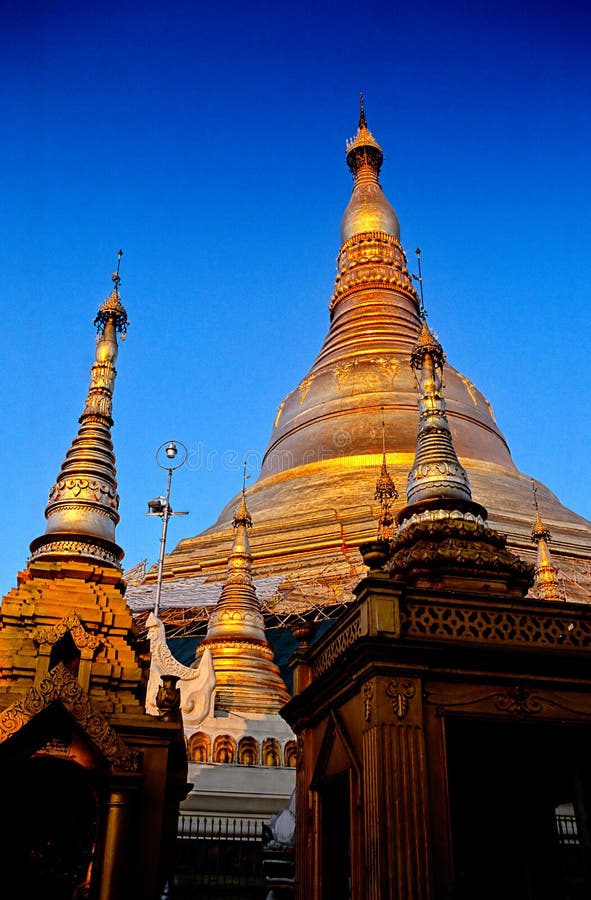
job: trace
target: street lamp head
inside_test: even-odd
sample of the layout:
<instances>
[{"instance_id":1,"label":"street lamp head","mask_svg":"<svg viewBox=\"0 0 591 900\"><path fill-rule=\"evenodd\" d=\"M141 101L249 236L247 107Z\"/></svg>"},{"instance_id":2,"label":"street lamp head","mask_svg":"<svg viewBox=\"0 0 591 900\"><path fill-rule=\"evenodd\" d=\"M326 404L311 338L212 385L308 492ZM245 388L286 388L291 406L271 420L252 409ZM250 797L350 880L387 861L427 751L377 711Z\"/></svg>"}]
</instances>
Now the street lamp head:
<instances>
[{"instance_id":1,"label":"street lamp head","mask_svg":"<svg viewBox=\"0 0 591 900\"><path fill-rule=\"evenodd\" d=\"M164 496L160 496L148 501L149 515L163 515L165 509L167 505L167 500Z\"/></svg>"},{"instance_id":2,"label":"street lamp head","mask_svg":"<svg viewBox=\"0 0 591 900\"><path fill-rule=\"evenodd\" d=\"M170 441L166 447L165 451L166 455L169 459L173 459L177 456L178 450L175 441Z\"/></svg>"}]
</instances>

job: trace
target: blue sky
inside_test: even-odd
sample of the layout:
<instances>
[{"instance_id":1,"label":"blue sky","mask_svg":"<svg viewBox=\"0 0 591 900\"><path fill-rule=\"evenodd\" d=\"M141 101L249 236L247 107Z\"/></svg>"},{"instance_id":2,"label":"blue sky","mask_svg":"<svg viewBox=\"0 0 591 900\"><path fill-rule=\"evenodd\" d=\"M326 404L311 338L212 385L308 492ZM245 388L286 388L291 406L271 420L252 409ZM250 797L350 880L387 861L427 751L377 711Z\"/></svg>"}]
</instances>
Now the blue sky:
<instances>
[{"instance_id":1,"label":"blue sky","mask_svg":"<svg viewBox=\"0 0 591 900\"><path fill-rule=\"evenodd\" d=\"M6 497L0 564L0 591L8 590L27 558L29 541L44 530L43 508L82 409L94 347L92 319L109 289L118 249L123 248L121 292L132 324L118 361L114 438L118 461L122 521L117 534L129 564L158 553L158 523L144 517L146 501L164 490L164 477L152 455L162 441L176 437L190 446L195 464L176 475L172 502L192 515L172 522L169 545L210 525L241 483L241 458L261 458L278 404L306 373L326 333L341 218L352 184L344 162L344 140L355 133L359 90L365 91L369 126L386 150L381 182L399 217L408 254L421 245L429 318L451 361L489 397L518 467L546 483L568 506L591 518L588 391L590 247L590 14L585 3L397 3L205 4L182 2L3 2L0 56L4 136L0 149L4 177L0 207L4 362L0 406L5 435L0 450Z\"/></svg>"}]
</instances>

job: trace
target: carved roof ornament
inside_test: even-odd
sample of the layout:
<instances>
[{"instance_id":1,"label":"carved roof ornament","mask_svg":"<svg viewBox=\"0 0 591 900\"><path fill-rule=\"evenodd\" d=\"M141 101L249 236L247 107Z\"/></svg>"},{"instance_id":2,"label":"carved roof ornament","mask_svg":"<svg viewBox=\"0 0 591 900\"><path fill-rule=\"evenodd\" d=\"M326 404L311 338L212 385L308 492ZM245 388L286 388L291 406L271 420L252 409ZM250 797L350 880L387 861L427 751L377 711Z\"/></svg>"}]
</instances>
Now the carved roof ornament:
<instances>
[{"instance_id":1,"label":"carved roof ornament","mask_svg":"<svg viewBox=\"0 0 591 900\"><path fill-rule=\"evenodd\" d=\"M532 487L535 509L535 519L532 531L532 542L537 545L537 557L535 571L534 587L543 599L549 601L559 601L563 599L561 595L557 577L558 569L554 564L549 547L551 539L550 531L542 521L537 498L537 489L534 481L532 478Z\"/></svg>"},{"instance_id":2,"label":"carved roof ornament","mask_svg":"<svg viewBox=\"0 0 591 900\"><path fill-rule=\"evenodd\" d=\"M94 321L97 331L95 359L91 369L90 385L82 414L79 420L80 428L67 453L55 483L51 488L45 512L47 523L44 535L35 539L31 545L32 558L54 558L77 555L119 567L123 553L115 542L115 529L119 520L115 457L111 439L112 407L118 350L117 335L125 336L128 323L127 315L119 296L121 250L119 251L117 270L112 277L114 285L112 293L101 306Z\"/></svg>"},{"instance_id":3,"label":"carved roof ornament","mask_svg":"<svg viewBox=\"0 0 591 900\"><path fill-rule=\"evenodd\" d=\"M392 501L398 499L398 492L387 468L385 437L384 409L382 406L382 441L383 449L381 471L376 482L375 499L379 501L381 506L378 522L378 540L388 540L392 535L391 529L394 523L394 517L391 508Z\"/></svg>"}]
</instances>

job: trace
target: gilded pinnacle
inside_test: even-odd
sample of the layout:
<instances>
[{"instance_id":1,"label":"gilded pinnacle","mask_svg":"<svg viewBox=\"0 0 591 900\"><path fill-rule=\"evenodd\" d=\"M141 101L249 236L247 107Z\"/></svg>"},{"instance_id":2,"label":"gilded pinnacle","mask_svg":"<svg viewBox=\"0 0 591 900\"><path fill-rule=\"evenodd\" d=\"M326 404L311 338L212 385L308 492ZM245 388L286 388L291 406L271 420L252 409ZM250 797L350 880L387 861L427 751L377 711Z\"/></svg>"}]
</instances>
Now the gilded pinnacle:
<instances>
[{"instance_id":1,"label":"gilded pinnacle","mask_svg":"<svg viewBox=\"0 0 591 900\"><path fill-rule=\"evenodd\" d=\"M94 323L98 328L95 357L91 370L90 384L83 412L79 419L80 428L67 453L56 482L51 489L45 513L47 523L44 535L31 543L33 557L76 555L92 558L118 566L123 553L115 542L115 529L119 519L115 459L111 437L113 392L116 375L115 363L118 355L117 334L124 334L128 324L127 315L118 295L119 271L112 277L115 282L113 292L100 308Z\"/></svg>"},{"instance_id":2,"label":"gilded pinnacle","mask_svg":"<svg viewBox=\"0 0 591 900\"><path fill-rule=\"evenodd\" d=\"M241 710L268 713L276 712L290 698L273 659L273 652L266 639L262 612L252 579L252 558L247 531L253 524L246 505L245 487L243 487L242 500L233 521L235 533L232 549L229 555L226 576L219 599L208 623L207 635L199 649L200 655L207 646L211 651L216 677L216 708L227 711Z\"/></svg>"},{"instance_id":3,"label":"gilded pinnacle","mask_svg":"<svg viewBox=\"0 0 591 900\"><path fill-rule=\"evenodd\" d=\"M368 128L362 99L358 128L355 137L346 142L346 162L354 177L353 193L342 220L341 227L341 243L356 235L378 232L400 239L400 226L395 212L383 193L378 179L383 160L383 150Z\"/></svg>"},{"instance_id":4,"label":"gilded pinnacle","mask_svg":"<svg viewBox=\"0 0 591 900\"><path fill-rule=\"evenodd\" d=\"M450 500L471 502L471 493L467 475L457 457L447 417L443 389L443 371L445 356L441 344L435 340L424 319L418 341L411 354L410 365L416 374L419 399L419 424L415 460L408 477L407 496L409 505L419 501Z\"/></svg>"},{"instance_id":5,"label":"gilded pinnacle","mask_svg":"<svg viewBox=\"0 0 591 900\"><path fill-rule=\"evenodd\" d=\"M537 499L537 490L532 478L532 485L536 515L531 535L533 543L537 545L537 555L534 586L542 598L549 601L557 601L562 600L557 578L558 569L554 564L549 547L551 537L550 532L542 520Z\"/></svg>"}]
</instances>

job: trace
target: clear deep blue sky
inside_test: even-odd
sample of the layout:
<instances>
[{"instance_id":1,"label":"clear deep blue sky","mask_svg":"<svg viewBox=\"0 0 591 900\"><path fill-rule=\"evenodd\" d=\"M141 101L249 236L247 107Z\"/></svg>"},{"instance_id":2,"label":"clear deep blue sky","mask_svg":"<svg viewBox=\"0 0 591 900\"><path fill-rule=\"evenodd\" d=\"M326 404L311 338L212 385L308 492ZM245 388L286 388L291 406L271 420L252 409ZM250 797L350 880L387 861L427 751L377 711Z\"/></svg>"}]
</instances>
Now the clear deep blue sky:
<instances>
[{"instance_id":1,"label":"clear deep blue sky","mask_svg":"<svg viewBox=\"0 0 591 900\"><path fill-rule=\"evenodd\" d=\"M192 449L197 464L175 476L173 504L192 515L172 522L169 545L210 525L241 483L240 459L262 457L278 403L305 375L325 335L342 215L352 184L344 162L344 141L356 130L358 91L365 90L368 124L385 149L382 184L401 221L403 242L409 254L421 245L430 319L452 362L489 397L518 467L546 483L568 506L591 518L591 419L589 411L590 157L590 15L587 3L367 2L266 3L128 2L75 3L3 1L0 44L2 111L1 285L3 332L1 467L4 499L0 591L7 591L26 562L29 541L43 531L46 496L77 427L94 352L93 317L108 292L118 248L124 248L122 294L132 325L119 355L114 437L118 460L122 521L117 534L129 564L158 554L159 522L144 518L146 500L163 491L165 476L153 463L153 452L164 439L180 438Z\"/></svg>"}]
</instances>

